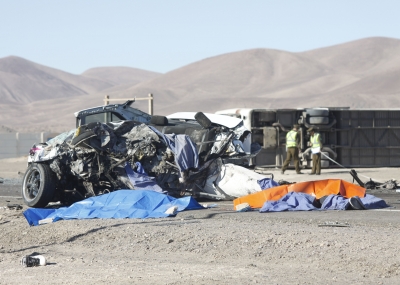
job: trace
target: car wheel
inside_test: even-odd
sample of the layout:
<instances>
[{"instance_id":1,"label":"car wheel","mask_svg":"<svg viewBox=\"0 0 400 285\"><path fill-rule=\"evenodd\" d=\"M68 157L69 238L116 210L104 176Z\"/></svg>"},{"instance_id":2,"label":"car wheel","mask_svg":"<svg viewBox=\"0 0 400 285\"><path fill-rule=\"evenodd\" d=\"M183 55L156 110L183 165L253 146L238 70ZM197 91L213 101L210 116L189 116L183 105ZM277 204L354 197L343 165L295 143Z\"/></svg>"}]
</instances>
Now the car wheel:
<instances>
[{"instance_id":1,"label":"car wheel","mask_svg":"<svg viewBox=\"0 0 400 285\"><path fill-rule=\"evenodd\" d=\"M36 163L29 166L25 173L23 180L22 191L22 196L24 200L26 205L37 208L44 207L51 201L54 195L56 187L56 177L54 172L50 169L49 165L40 163Z\"/></svg>"}]
</instances>

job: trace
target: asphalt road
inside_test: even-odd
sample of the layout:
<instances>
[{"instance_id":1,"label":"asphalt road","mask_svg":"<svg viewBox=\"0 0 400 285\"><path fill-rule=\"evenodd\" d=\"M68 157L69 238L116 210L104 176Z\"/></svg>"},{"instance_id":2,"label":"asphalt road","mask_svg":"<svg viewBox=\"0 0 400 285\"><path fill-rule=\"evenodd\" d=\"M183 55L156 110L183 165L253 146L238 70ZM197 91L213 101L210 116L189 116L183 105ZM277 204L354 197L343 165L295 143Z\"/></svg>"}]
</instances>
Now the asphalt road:
<instances>
[{"instance_id":1,"label":"asphalt road","mask_svg":"<svg viewBox=\"0 0 400 285\"><path fill-rule=\"evenodd\" d=\"M0 180L0 196L13 197L21 197L22 179L4 179Z\"/></svg>"}]
</instances>

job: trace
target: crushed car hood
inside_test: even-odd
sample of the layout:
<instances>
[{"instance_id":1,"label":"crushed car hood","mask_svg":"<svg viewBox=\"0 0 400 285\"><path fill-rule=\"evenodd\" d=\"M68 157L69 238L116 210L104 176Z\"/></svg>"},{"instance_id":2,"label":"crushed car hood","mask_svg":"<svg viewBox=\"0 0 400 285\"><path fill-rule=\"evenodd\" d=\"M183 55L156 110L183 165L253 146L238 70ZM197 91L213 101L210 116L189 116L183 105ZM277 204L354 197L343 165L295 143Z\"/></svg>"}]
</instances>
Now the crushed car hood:
<instances>
[{"instance_id":1,"label":"crushed car hood","mask_svg":"<svg viewBox=\"0 0 400 285\"><path fill-rule=\"evenodd\" d=\"M225 115L221 115L208 113L204 113L211 121L213 123L221 125L226 127L232 129L238 126L242 121L242 120L237 118L231 117ZM167 118L172 119L197 120L195 118L195 116L196 112L178 112L167 116Z\"/></svg>"}]
</instances>

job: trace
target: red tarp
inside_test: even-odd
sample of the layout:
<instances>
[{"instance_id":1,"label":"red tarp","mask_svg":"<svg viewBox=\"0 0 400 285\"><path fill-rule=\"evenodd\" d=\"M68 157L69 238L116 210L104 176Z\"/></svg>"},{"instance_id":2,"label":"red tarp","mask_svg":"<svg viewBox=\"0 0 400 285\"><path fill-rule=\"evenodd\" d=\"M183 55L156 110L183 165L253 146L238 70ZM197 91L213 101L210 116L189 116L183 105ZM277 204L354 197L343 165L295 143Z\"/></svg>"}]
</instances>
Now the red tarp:
<instances>
[{"instance_id":1,"label":"red tarp","mask_svg":"<svg viewBox=\"0 0 400 285\"><path fill-rule=\"evenodd\" d=\"M365 197L365 188L340 179L328 179L324 180L303 182L287 185L283 185L271 188L252 194L238 198L233 201L235 210L237 205L244 203L248 203L253 208L261 208L266 201L274 201L278 200L284 196L289 192L300 192L312 195L319 199L324 196L331 195L340 195L349 198L354 196Z\"/></svg>"}]
</instances>

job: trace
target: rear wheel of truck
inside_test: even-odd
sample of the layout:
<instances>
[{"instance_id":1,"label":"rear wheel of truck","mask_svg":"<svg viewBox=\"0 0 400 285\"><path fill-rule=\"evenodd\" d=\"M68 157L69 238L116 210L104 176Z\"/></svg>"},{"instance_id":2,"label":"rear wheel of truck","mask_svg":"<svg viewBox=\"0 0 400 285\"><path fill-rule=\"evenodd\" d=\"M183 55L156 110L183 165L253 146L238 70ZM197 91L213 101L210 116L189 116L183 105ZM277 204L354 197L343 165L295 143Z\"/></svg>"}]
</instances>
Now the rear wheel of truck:
<instances>
[{"instance_id":1,"label":"rear wheel of truck","mask_svg":"<svg viewBox=\"0 0 400 285\"><path fill-rule=\"evenodd\" d=\"M309 108L310 109L306 109L305 111L309 116L314 117L318 116L319 117L325 117L329 116L329 111L328 109L316 108L315 109Z\"/></svg>"},{"instance_id":2,"label":"rear wheel of truck","mask_svg":"<svg viewBox=\"0 0 400 285\"><path fill-rule=\"evenodd\" d=\"M35 163L30 165L25 173L23 180L22 191L22 196L26 205L37 208L45 207L52 199L54 195L56 187L56 177L54 172L50 169L49 165L41 163Z\"/></svg>"},{"instance_id":3,"label":"rear wheel of truck","mask_svg":"<svg viewBox=\"0 0 400 285\"><path fill-rule=\"evenodd\" d=\"M325 125L329 124L329 117L310 117L309 119L309 123L312 125Z\"/></svg>"}]
</instances>

